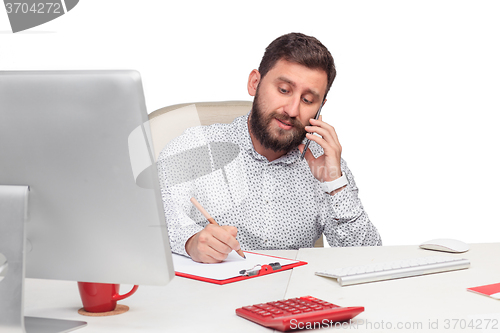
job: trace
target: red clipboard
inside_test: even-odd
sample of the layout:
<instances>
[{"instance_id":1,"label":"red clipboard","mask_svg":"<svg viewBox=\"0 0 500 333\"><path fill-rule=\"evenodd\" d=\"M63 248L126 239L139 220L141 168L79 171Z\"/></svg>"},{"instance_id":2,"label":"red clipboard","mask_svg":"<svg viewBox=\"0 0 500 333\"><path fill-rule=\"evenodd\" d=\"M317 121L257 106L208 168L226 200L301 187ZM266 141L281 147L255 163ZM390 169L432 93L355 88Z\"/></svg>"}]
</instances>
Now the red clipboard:
<instances>
[{"instance_id":1,"label":"red clipboard","mask_svg":"<svg viewBox=\"0 0 500 333\"><path fill-rule=\"evenodd\" d=\"M176 267L176 263L174 259L174 269L176 270L175 275L178 276L197 280L221 285L235 282L254 278L290 269L307 264L307 262L290 259L274 256L261 254L252 252L244 251L245 254L256 255L261 259L260 270L254 275L249 276L237 274L242 268L250 269L249 265L243 260L239 261L240 265L238 271L235 270L235 276L223 279L217 279L199 275L178 271ZM288 262L277 269L271 267L270 263L276 262L283 261ZM209 265L213 267L212 265L220 265L218 264L198 264L201 265Z\"/></svg>"}]
</instances>

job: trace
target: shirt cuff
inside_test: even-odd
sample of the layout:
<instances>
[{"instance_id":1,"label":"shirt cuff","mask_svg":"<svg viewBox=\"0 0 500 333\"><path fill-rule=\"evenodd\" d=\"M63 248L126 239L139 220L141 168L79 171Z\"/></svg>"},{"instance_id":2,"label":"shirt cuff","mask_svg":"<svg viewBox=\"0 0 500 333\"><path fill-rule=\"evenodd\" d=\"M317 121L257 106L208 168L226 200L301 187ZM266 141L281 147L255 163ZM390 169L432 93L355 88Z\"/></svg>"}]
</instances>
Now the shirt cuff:
<instances>
[{"instance_id":1,"label":"shirt cuff","mask_svg":"<svg viewBox=\"0 0 500 333\"><path fill-rule=\"evenodd\" d=\"M347 222L356 219L360 214L359 200L356 192L348 185L337 193L333 195L327 194L328 198L327 199L329 203L330 211L329 215L339 222Z\"/></svg>"}]
</instances>

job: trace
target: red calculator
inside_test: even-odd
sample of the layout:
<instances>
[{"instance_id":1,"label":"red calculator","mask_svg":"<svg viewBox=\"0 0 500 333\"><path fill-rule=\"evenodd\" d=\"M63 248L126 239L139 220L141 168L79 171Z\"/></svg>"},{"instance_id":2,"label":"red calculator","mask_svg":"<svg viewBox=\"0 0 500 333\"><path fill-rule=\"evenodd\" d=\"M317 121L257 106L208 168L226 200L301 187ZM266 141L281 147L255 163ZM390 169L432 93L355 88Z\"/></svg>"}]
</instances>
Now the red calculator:
<instances>
[{"instance_id":1,"label":"red calculator","mask_svg":"<svg viewBox=\"0 0 500 333\"><path fill-rule=\"evenodd\" d=\"M282 331L301 329L320 328L333 327L335 322L341 322L350 320L360 313L364 311L364 307L343 307L309 296L289 299L247 306L236 309L236 314L242 317L257 323L263 326Z\"/></svg>"}]
</instances>

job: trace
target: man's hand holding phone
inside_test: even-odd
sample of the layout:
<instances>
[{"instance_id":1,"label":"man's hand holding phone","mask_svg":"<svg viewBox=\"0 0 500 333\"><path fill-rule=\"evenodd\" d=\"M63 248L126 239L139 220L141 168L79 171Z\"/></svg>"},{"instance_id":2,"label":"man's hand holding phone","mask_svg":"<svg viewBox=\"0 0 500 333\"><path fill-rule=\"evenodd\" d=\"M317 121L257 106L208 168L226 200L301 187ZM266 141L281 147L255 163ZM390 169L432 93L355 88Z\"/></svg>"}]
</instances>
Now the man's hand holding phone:
<instances>
[{"instance_id":1,"label":"man's hand holding phone","mask_svg":"<svg viewBox=\"0 0 500 333\"><path fill-rule=\"evenodd\" d=\"M316 142L323 148L324 154L316 158L313 155L310 150L304 151L305 149L303 144L299 145L299 150L303 153L311 171L315 178L322 182L329 182L339 178L342 176L341 165L341 158L342 148L335 130L334 127L323 121L321 116L317 119L310 119L310 126L306 126L307 136L308 139ZM343 187L332 192L332 195L340 191ZM320 135L319 137L311 133L316 133Z\"/></svg>"}]
</instances>

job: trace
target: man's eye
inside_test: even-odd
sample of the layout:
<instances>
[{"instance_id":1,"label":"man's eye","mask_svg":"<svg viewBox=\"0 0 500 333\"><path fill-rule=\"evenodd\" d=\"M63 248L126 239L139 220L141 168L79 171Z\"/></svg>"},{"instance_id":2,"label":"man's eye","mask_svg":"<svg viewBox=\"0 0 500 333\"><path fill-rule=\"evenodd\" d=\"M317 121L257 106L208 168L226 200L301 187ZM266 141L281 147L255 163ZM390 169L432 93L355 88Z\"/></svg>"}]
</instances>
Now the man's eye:
<instances>
[{"instance_id":1,"label":"man's eye","mask_svg":"<svg viewBox=\"0 0 500 333\"><path fill-rule=\"evenodd\" d=\"M288 90L280 87L279 90L280 92L284 94L288 93Z\"/></svg>"},{"instance_id":2,"label":"man's eye","mask_svg":"<svg viewBox=\"0 0 500 333\"><path fill-rule=\"evenodd\" d=\"M303 98L303 101L307 104L311 104L312 102L305 98Z\"/></svg>"}]
</instances>

